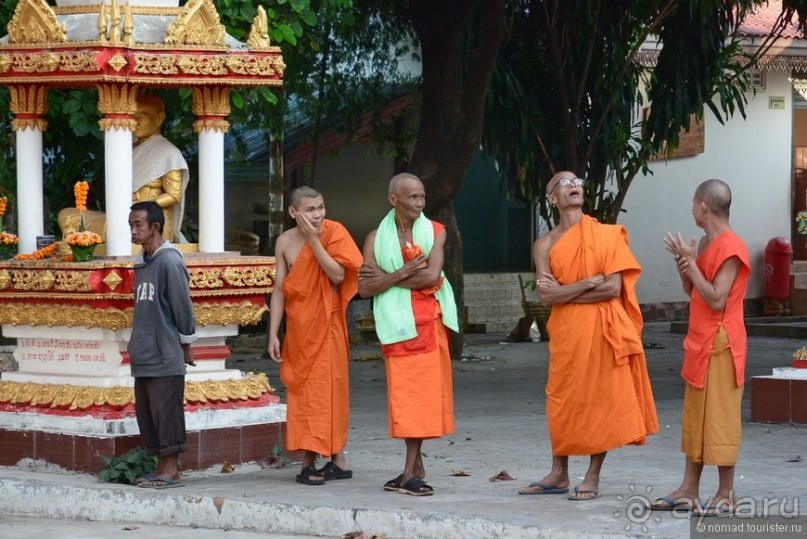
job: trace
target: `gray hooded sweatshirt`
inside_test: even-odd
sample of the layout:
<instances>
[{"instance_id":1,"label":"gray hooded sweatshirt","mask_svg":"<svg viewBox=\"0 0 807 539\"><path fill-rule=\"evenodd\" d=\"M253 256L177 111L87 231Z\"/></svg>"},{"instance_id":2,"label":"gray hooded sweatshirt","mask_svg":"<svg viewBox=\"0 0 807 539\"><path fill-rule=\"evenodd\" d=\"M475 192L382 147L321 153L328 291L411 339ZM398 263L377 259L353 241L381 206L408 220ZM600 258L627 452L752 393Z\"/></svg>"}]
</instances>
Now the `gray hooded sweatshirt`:
<instances>
[{"instance_id":1,"label":"gray hooded sweatshirt","mask_svg":"<svg viewBox=\"0 0 807 539\"><path fill-rule=\"evenodd\" d=\"M134 377L156 377L184 375L186 370L182 345L196 340L195 321L189 290L189 274L185 266L183 254L173 245L166 241L146 261L144 249L137 256L135 262L135 302L132 332L127 348L130 358L131 372Z\"/></svg>"}]
</instances>

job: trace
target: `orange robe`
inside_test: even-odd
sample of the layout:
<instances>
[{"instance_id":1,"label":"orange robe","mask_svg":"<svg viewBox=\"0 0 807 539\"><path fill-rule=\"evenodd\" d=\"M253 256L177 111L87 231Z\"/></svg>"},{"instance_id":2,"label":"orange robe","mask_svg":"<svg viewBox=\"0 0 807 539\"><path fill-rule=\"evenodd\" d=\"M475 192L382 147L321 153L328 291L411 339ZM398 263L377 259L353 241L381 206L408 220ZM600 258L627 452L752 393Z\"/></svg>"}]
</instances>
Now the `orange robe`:
<instances>
[{"instance_id":1,"label":"orange robe","mask_svg":"<svg viewBox=\"0 0 807 539\"><path fill-rule=\"evenodd\" d=\"M388 395L389 433L392 438L436 438L454 432L452 370L448 340L448 329L443 325L439 304L434 295L436 288L422 290L410 290L417 337L401 342L381 346L385 361ZM435 237L444 229L442 224L432 221ZM412 259L404 246L403 251L404 260Z\"/></svg>"},{"instance_id":2,"label":"orange robe","mask_svg":"<svg viewBox=\"0 0 807 539\"><path fill-rule=\"evenodd\" d=\"M594 303L570 303L553 305L548 323L550 360L548 382L546 388L548 421L553 451L555 456L592 455L628 444L644 444L646 435L658 432L658 422L641 337L643 323L634 287L642 270L628 247L627 233L623 226L603 225L584 215L581 222L568 230L550 250L550 264L552 273L561 284L569 284L593 275L622 273L622 297Z\"/></svg>"},{"instance_id":3,"label":"orange robe","mask_svg":"<svg viewBox=\"0 0 807 539\"><path fill-rule=\"evenodd\" d=\"M362 255L346 229L335 221L323 220L321 242L329 254L345 268L345 279L335 288L317 260L310 245L306 242L283 283L287 321L287 329L282 352L283 361L280 367L280 376L287 388L287 450L302 449L329 456L342 451L346 443L349 425L349 380L348 376L349 346L346 318L347 303L358 292L358 268L362 262Z\"/></svg>"},{"instance_id":4,"label":"orange robe","mask_svg":"<svg viewBox=\"0 0 807 539\"><path fill-rule=\"evenodd\" d=\"M691 295L689 322L687 335L684 341L684 357L682 376L689 384L699 389L703 389L715 337L721 324L725 327L734 364L736 386L743 386L747 351L747 338L744 320L743 302L750 273L749 253L744 243L735 232L728 230L716 238L696 259L696 264L706 279L712 282L723 263L731 257L737 257L741 263L741 269L731 289L723 311L714 311L697 291L693 288Z\"/></svg>"}]
</instances>

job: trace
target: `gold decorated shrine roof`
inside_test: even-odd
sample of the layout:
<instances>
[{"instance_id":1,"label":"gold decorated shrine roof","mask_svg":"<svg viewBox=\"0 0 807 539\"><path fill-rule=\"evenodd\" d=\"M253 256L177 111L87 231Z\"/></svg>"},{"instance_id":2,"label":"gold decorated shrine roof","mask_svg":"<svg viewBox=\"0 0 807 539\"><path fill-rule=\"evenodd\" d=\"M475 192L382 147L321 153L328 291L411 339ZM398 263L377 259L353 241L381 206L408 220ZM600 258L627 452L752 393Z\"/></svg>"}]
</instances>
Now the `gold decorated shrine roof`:
<instances>
[{"instance_id":1,"label":"gold decorated shrine roof","mask_svg":"<svg viewBox=\"0 0 807 539\"><path fill-rule=\"evenodd\" d=\"M39 84L62 87L83 87L101 83L131 83L154 87L199 86L281 86L285 67L279 47L270 45L265 11L260 7L244 44L226 33L212 0L189 0L180 7L177 0L135 0L131 4L120 0L57 0L57 6L51 6L44 0L19 0L5 37L0 40L0 84Z\"/></svg>"}]
</instances>

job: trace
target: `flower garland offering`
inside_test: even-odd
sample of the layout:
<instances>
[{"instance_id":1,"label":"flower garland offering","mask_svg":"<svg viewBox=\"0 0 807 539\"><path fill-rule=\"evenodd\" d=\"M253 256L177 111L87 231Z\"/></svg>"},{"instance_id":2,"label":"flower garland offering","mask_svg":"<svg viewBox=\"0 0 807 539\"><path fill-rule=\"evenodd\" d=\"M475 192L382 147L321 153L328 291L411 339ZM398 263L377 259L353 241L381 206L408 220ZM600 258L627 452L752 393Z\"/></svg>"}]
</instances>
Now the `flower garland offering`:
<instances>
[{"instance_id":1,"label":"flower garland offering","mask_svg":"<svg viewBox=\"0 0 807 539\"><path fill-rule=\"evenodd\" d=\"M0 197L0 244L8 246L19 244L18 243L19 240L16 234L5 232L3 228L3 218L5 214L7 207L8 201L7 197Z\"/></svg>"},{"instance_id":2,"label":"flower garland offering","mask_svg":"<svg viewBox=\"0 0 807 539\"><path fill-rule=\"evenodd\" d=\"M54 243L43 247L32 253L28 254L21 253L16 255L13 259L20 260L42 260L48 258L53 258L58 244Z\"/></svg>"},{"instance_id":3,"label":"flower garland offering","mask_svg":"<svg viewBox=\"0 0 807 539\"><path fill-rule=\"evenodd\" d=\"M84 218L84 212L87 208L86 205L89 188L88 182L84 181L75 182L74 188L74 192L76 207L80 214L80 223L79 232L69 234L64 240L68 245L86 247L99 244L103 242L102 238L97 234L86 230Z\"/></svg>"},{"instance_id":4,"label":"flower garland offering","mask_svg":"<svg viewBox=\"0 0 807 539\"><path fill-rule=\"evenodd\" d=\"M65 238L65 242L69 245L81 246L85 247L102 243L102 238L97 234L93 232L84 230L80 232L72 233Z\"/></svg>"},{"instance_id":5,"label":"flower garland offering","mask_svg":"<svg viewBox=\"0 0 807 539\"><path fill-rule=\"evenodd\" d=\"M74 188L74 192L76 207L79 212L83 213L87 209L86 205L89 188L88 182L84 181L80 181L75 183Z\"/></svg>"}]
</instances>

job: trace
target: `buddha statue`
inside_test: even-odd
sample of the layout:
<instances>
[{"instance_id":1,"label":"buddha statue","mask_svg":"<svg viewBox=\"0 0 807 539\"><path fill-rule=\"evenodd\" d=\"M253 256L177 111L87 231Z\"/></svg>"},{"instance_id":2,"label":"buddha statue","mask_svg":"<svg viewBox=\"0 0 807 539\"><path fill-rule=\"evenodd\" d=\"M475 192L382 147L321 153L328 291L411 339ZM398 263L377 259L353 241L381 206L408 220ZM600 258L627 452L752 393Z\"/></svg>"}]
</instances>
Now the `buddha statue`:
<instances>
[{"instance_id":1,"label":"buddha statue","mask_svg":"<svg viewBox=\"0 0 807 539\"><path fill-rule=\"evenodd\" d=\"M184 194L188 184L189 176L188 166L179 149L159 133L165 118L165 110L162 100L152 95L143 95L137 101L137 112L133 115L136 122L134 134L138 141L133 145L132 181L133 185L132 202L154 200L163 210L165 216L164 239L176 243L186 242L180 231L184 207ZM78 231L80 224L80 215L76 208L64 208L57 216L58 223L64 237L73 232ZM106 216L103 212L84 211L85 229L95 232L105 239L106 225Z\"/></svg>"}]
</instances>

